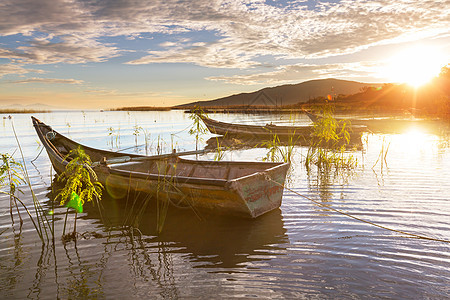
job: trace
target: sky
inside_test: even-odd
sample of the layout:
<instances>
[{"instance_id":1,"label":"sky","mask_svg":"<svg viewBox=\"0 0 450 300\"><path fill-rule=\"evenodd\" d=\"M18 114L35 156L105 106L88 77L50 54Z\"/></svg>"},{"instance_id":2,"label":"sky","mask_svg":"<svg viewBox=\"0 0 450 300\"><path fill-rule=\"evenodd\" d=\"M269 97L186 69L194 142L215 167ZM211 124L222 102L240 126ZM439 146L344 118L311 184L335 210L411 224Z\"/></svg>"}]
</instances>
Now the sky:
<instances>
[{"instance_id":1,"label":"sky","mask_svg":"<svg viewBox=\"0 0 450 300\"><path fill-rule=\"evenodd\" d=\"M131 106L169 106L201 100L208 100L243 92L250 92L266 87L298 83L312 79L335 78L371 83L388 82L407 82L418 84L438 74L441 67L450 62L450 0L377 0L373 1L305 0L248 0L244 1L216 0L0 0L0 107L13 104L26 105L40 103L63 108L91 109Z\"/></svg>"}]
</instances>

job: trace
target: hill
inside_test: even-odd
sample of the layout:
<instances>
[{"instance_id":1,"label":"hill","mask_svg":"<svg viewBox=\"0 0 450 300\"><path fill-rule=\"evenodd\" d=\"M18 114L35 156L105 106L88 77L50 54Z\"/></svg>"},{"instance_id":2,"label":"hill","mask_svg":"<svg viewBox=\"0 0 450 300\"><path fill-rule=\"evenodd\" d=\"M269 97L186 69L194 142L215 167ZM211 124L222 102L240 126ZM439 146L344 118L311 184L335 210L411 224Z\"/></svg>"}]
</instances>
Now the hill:
<instances>
[{"instance_id":1,"label":"hill","mask_svg":"<svg viewBox=\"0 0 450 300\"><path fill-rule=\"evenodd\" d=\"M266 88L250 93L242 93L212 100L200 101L176 106L176 108L181 108L190 107L198 105L203 107L218 106L258 105L273 106L290 105L308 101L313 98L320 97L324 97L331 93L333 96L354 94L361 91L365 87L378 87L382 84L372 84L335 79L321 79L308 81L297 84L292 84Z\"/></svg>"}]
</instances>

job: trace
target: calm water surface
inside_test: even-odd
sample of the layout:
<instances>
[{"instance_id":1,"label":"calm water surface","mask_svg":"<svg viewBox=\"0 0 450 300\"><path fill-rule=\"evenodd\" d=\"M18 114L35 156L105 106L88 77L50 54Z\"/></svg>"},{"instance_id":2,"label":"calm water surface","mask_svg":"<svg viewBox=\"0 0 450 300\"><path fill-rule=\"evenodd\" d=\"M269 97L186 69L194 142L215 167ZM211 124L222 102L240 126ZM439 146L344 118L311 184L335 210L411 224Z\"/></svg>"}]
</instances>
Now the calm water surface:
<instances>
[{"instance_id":1,"label":"calm water surface","mask_svg":"<svg viewBox=\"0 0 450 300\"><path fill-rule=\"evenodd\" d=\"M61 238L65 208L55 208L57 238L55 247L42 245L28 217L22 212L25 221L21 232L18 225L11 227L8 197L0 196L0 299L43 298L141 298L166 299L189 298L256 298L261 299L340 298L450 299L450 243L413 238L364 223L332 211L298 195L300 194L360 218L391 228L438 239L450 240L450 152L448 131L416 125L399 133L364 134L362 149L348 154L358 159L358 167L352 171L328 174L305 170L303 160L308 148L296 146L288 184L291 190L285 189L281 208L254 220L227 219L214 216L197 216L190 211L170 207L163 233L156 235L156 207L149 206L134 231L122 226L131 215L130 207L111 196L104 196L102 214L89 204L79 216L76 229L81 235L77 242L62 243ZM90 112L58 112L34 115L58 131L86 145L132 153L156 154L158 150L168 152L172 146L180 151L195 149L195 140L187 133L191 122L183 112ZM13 115L13 120L24 154L34 191L44 207L50 210L53 175L48 157L40 144L32 126L30 115ZM270 122L308 124L305 116L271 115L229 115L217 114L210 117L225 121L259 124ZM0 153L14 153L16 160L20 159L10 120L0 120ZM267 155L267 149L251 148L227 151L225 159L260 161ZM30 192L23 186L21 199L32 208ZM213 153L197 159L213 159ZM204 146L210 135L206 135L200 147ZM137 126L141 128L138 135L133 135ZM378 159L384 147L385 158ZM148 132L146 149L144 131ZM68 223L73 225L73 214Z\"/></svg>"}]
</instances>

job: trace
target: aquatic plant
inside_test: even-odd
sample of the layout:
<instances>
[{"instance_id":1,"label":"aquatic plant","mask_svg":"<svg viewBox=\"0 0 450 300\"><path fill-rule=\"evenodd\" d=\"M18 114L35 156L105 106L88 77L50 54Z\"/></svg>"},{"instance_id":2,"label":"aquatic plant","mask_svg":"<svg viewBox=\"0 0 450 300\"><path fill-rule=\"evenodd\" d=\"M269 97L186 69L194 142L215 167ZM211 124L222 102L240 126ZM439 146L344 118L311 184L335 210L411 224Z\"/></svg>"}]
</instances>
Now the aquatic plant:
<instances>
[{"instance_id":1,"label":"aquatic plant","mask_svg":"<svg viewBox=\"0 0 450 300\"><path fill-rule=\"evenodd\" d=\"M157 226L156 228L158 233L161 233L164 226L169 206L169 200L170 196L169 192L171 188L175 188L174 181L174 176L173 176L176 172L176 164L170 165L167 161L163 161L165 162L161 165L158 164L158 173L164 176L158 176L157 191L156 197L157 207ZM172 167L173 172L169 179L165 178L167 174Z\"/></svg>"},{"instance_id":2,"label":"aquatic plant","mask_svg":"<svg viewBox=\"0 0 450 300\"><path fill-rule=\"evenodd\" d=\"M118 149L120 142L120 126L119 128L117 132L117 134L113 127L108 127L107 129L108 133L108 137L109 135L111 140L110 139L111 149L115 148L114 147L114 141Z\"/></svg>"},{"instance_id":3,"label":"aquatic plant","mask_svg":"<svg viewBox=\"0 0 450 300\"><path fill-rule=\"evenodd\" d=\"M306 156L305 163L308 171L311 165L315 165L320 169L329 169L334 166L336 169L349 168L353 168L357 166L357 160L351 155L345 153L350 143L350 120L345 120L337 121L334 117L334 107L329 104L322 106L321 118L314 122L314 127L309 148Z\"/></svg>"},{"instance_id":4,"label":"aquatic plant","mask_svg":"<svg viewBox=\"0 0 450 300\"><path fill-rule=\"evenodd\" d=\"M98 202L101 198L103 186L98 180L97 176L91 167L92 163L90 158L80 146L78 148L71 150L65 158L68 162L68 163L65 169L58 177L58 181L64 183L64 187L59 191L54 200L60 199L60 204L68 206L68 212L70 208L75 208L75 214L74 229L71 235L75 239L77 213L82 212L84 203L87 202ZM65 236L65 231L67 218L66 214L66 220L64 225L63 236Z\"/></svg>"},{"instance_id":5,"label":"aquatic plant","mask_svg":"<svg viewBox=\"0 0 450 300\"><path fill-rule=\"evenodd\" d=\"M200 107L201 106L197 106L191 111L193 112L189 115L189 119L193 120L193 124L192 126L189 130L189 134L195 136L196 144L196 150L198 150L198 142L202 140L201 136L204 134L208 133L208 130L203 123L202 118L202 116L206 116L206 115Z\"/></svg>"},{"instance_id":6,"label":"aquatic plant","mask_svg":"<svg viewBox=\"0 0 450 300\"><path fill-rule=\"evenodd\" d=\"M390 142L388 143L387 144L384 136L383 138L381 147L380 152L376 161L372 167L373 170L380 161L380 168L382 172L385 165L386 167L387 165L387 160L386 160L390 145Z\"/></svg>"},{"instance_id":7,"label":"aquatic plant","mask_svg":"<svg viewBox=\"0 0 450 300\"><path fill-rule=\"evenodd\" d=\"M8 187L8 191L4 193L9 194L10 200L10 212L12 223L14 226L13 208L15 207L17 211L20 222L20 226L22 226L23 222L17 203L16 196L15 198L16 191L23 193L18 187L20 184L25 183L25 181L22 175L23 171L22 165L18 162L16 162L12 156L7 153L0 153L0 159L2 164L0 166L0 188Z\"/></svg>"},{"instance_id":8,"label":"aquatic plant","mask_svg":"<svg viewBox=\"0 0 450 300\"><path fill-rule=\"evenodd\" d=\"M33 201L34 210L36 219L35 221L31 213L26 206L20 199L13 195L14 199L20 203L23 207L29 216L43 244L45 243L44 234L48 242L50 236L54 242L54 234L53 227L49 226L49 221L46 213L42 207L35 194L33 190L27 169L23 153L15 128L14 123L11 116L7 117L10 120L12 129L15 137L22 160L22 163L20 163L20 167L23 171L23 177L26 183L30 190Z\"/></svg>"},{"instance_id":9,"label":"aquatic plant","mask_svg":"<svg viewBox=\"0 0 450 300\"><path fill-rule=\"evenodd\" d=\"M216 149L214 157L215 162L216 161L221 161L223 158L225 154L224 148L220 145L219 139L216 135L215 140L216 138Z\"/></svg>"},{"instance_id":10,"label":"aquatic plant","mask_svg":"<svg viewBox=\"0 0 450 300\"><path fill-rule=\"evenodd\" d=\"M132 134L135 136L135 145L137 149L138 146L138 137L140 134L140 130L143 130L141 126L136 125L132 128L134 129Z\"/></svg>"},{"instance_id":11,"label":"aquatic plant","mask_svg":"<svg viewBox=\"0 0 450 300\"><path fill-rule=\"evenodd\" d=\"M263 158L264 161L268 161L277 162L281 161L290 163L294 151L294 147L296 143L300 137L298 137L294 140L295 136L295 132L289 136L285 143L281 143L279 136L275 134L272 135L272 139L265 141L262 143L268 150L266 157Z\"/></svg>"},{"instance_id":12,"label":"aquatic plant","mask_svg":"<svg viewBox=\"0 0 450 300\"><path fill-rule=\"evenodd\" d=\"M148 155L149 147L149 142L151 137L151 133L146 129L143 129L142 127L140 128L142 131L144 136L145 144L145 149L146 155Z\"/></svg>"}]
</instances>

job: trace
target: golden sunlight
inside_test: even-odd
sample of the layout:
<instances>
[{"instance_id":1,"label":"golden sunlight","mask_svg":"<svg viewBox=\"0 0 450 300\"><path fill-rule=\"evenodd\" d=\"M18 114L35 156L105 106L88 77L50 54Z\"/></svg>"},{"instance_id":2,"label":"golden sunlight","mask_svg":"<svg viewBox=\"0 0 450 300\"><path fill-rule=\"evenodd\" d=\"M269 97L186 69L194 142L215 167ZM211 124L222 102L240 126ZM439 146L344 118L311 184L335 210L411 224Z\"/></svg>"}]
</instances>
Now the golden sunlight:
<instances>
[{"instance_id":1,"label":"golden sunlight","mask_svg":"<svg viewBox=\"0 0 450 300\"><path fill-rule=\"evenodd\" d=\"M389 59L385 68L383 68L381 75L397 83L406 83L416 87L424 84L430 81L433 77L438 76L441 69L446 63L446 57L435 47L421 45L408 48L396 54Z\"/></svg>"},{"instance_id":2,"label":"golden sunlight","mask_svg":"<svg viewBox=\"0 0 450 300\"><path fill-rule=\"evenodd\" d=\"M403 134L395 135L395 139L393 143L396 149L406 155L406 157L411 157L419 155L422 153L432 152L436 149L436 145L439 141L439 137L437 136L425 133L422 128L415 128L413 127Z\"/></svg>"}]
</instances>

